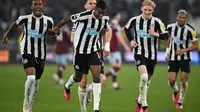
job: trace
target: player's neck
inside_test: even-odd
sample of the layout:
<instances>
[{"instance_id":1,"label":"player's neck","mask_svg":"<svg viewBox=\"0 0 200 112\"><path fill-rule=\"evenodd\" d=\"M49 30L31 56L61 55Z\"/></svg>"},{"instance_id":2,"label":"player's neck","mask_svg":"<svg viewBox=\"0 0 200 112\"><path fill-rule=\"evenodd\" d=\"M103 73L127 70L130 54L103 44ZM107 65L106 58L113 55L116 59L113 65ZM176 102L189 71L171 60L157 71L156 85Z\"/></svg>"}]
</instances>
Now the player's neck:
<instances>
[{"instance_id":1,"label":"player's neck","mask_svg":"<svg viewBox=\"0 0 200 112\"><path fill-rule=\"evenodd\" d=\"M179 24L177 21L177 26L181 27L185 27L185 24L187 23L183 24Z\"/></svg>"},{"instance_id":2,"label":"player's neck","mask_svg":"<svg viewBox=\"0 0 200 112\"><path fill-rule=\"evenodd\" d=\"M141 15L143 19L148 20L152 18L152 14L150 17L147 17L143 14Z\"/></svg>"},{"instance_id":3,"label":"player's neck","mask_svg":"<svg viewBox=\"0 0 200 112\"><path fill-rule=\"evenodd\" d=\"M33 14L35 13L32 13L32 16L35 18L42 18L43 17L43 13L42 12L41 16L37 16Z\"/></svg>"}]
</instances>

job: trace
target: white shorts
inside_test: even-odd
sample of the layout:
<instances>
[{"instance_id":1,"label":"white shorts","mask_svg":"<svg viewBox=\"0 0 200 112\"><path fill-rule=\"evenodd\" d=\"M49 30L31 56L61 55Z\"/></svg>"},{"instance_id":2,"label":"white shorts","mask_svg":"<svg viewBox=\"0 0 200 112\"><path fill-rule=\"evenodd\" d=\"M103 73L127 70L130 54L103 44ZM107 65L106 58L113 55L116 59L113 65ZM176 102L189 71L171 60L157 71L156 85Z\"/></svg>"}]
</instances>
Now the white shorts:
<instances>
[{"instance_id":1,"label":"white shorts","mask_svg":"<svg viewBox=\"0 0 200 112\"><path fill-rule=\"evenodd\" d=\"M58 54L60 55L56 54L56 63L59 64L67 64L67 54Z\"/></svg>"},{"instance_id":2,"label":"white shorts","mask_svg":"<svg viewBox=\"0 0 200 112\"><path fill-rule=\"evenodd\" d=\"M121 54L119 51L115 52L110 53L109 57L108 55L108 61L111 65L120 64L122 63L122 59Z\"/></svg>"}]
</instances>

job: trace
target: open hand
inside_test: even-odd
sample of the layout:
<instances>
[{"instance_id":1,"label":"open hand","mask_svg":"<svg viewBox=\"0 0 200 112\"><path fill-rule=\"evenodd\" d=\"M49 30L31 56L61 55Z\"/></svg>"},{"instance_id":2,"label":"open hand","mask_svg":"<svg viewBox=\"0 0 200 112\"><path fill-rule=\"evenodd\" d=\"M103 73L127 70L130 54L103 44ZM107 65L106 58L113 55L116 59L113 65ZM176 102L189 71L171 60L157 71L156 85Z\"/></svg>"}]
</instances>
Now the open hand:
<instances>
[{"instance_id":1,"label":"open hand","mask_svg":"<svg viewBox=\"0 0 200 112\"><path fill-rule=\"evenodd\" d=\"M8 44L8 38L7 37L3 37L2 41L1 42L2 45L7 46Z\"/></svg>"}]
</instances>

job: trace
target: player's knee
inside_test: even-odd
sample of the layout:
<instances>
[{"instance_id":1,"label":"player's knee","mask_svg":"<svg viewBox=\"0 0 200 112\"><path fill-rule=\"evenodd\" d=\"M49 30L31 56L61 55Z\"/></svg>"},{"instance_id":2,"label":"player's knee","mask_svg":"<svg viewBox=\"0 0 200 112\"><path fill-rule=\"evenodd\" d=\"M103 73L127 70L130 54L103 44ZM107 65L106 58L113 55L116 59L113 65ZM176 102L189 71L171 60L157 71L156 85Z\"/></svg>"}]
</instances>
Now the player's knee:
<instances>
[{"instance_id":1,"label":"player's knee","mask_svg":"<svg viewBox=\"0 0 200 112\"><path fill-rule=\"evenodd\" d=\"M172 79L168 80L169 85L174 85L176 81L175 79Z\"/></svg>"},{"instance_id":2,"label":"player's knee","mask_svg":"<svg viewBox=\"0 0 200 112\"><path fill-rule=\"evenodd\" d=\"M85 89L87 85L86 83L81 82L80 85L81 88Z\"/></svg>"},{"instance_id":3,"label":"player's knee","mask_svg":"<svg viewBox=\"0 0 200 112\"><path fill-rule=\"evenodd\" d=\"M82 79L80 82L80 87L82 88L86 88L87 84L87 81L85 79L84 81L82 76Z\"/></svg>"},{"instance_id":4,"label":"player's knee","mask_svg":"<svg viewBox=\"0 0 200 112\"><path fill-rule=\"evenodd\" d=\"M118 72L120 70L121 66L117 66L112 68L115 70L113 71Z\"/></svg>"}]
</instances>

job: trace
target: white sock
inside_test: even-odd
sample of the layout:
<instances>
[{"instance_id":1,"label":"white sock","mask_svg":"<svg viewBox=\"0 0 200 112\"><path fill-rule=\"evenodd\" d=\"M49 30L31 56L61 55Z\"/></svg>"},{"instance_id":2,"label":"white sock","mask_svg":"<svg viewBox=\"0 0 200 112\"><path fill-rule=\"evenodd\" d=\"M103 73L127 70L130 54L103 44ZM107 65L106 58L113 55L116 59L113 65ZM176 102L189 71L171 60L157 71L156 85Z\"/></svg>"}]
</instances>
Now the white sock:
<instances>
[{"instance_id":1,"label":"white sock","mask_svg":"<svg viewBox=\"0 0 200 112\"><path fill-rule=\"evenodd\" d=\"M24 100L24 104L30 103L29 102L29 98L31 90L32 84L34 83L35 79L35 75L29 75L28 74L27 79L25 83L25 87Z\"/></svg>"},{"instance_id":2,"label":"white sock","mask_svg":"<svg viewBox=\"0 0 200 112\"><path fill-rule=\"evenodd\" d=\"M112 84L113 88L117 88L118 87L118 83L117 82L113 82Z\"/></svg>"},{"instance_id":3,"label":"white sock","mask_svg":"<svg viewBox=\"0 0 200 112\"><path fill-rule=\"evenodd\" d=\"M75 82L74 79L74 74L72 74L69 79L67 83L66 82L65 86L68 90Z\"/></svg>"},{"instance_id":4,"label":"white sock","mask_svg":"<svg viewBox=\"0 0 200 112\"><path fill-rule=\"evenodd\" d=\"M39 80L35 80L37 81L33 81L35 82L32 84L30 96L29 97L30 103L33 103L37 92L39 87Z\"/></svg>"},{"instance_id":5,"label":"white sock","mask_svg":"<svg viewBox=\"0 0 200 112\"><path fill-rule=\"evenodd\" d=\"M141 106L148 106L147 102L146 98L147 100L147 89L148 75L146 72L145 74L141 74L140 77L139 89L140 91L139 90L140 93L138 98L138 102L141 104L143 105Z\"/></svg>"},{"instance_id":6,"label":"white sock","mask_svg":"<svg viewBox=\"0 0 200 112\"><path fill-rule=\"evenodd\" d=\"M179 103L183 103L185 95L187 91L188 87L188 82L184 83L181 83L180 93L179 98L178 104Z\"/></svg>"},{"instance_id":7,"label":"white sock","mask_svg":"<svg viewBox=\"0 0 200 112\"><path fill-rule=\"evenodd\" d=\"M86 89L87 93L88 93L92 92L93 88L93 84L89 84Z\"/></svg>"},{"instance_id":8,"label":"white sock","mask_svg":"<svg viewBox=\"0 0 200 112\"><path fill-rule=\"evenodd\" d=\"M99 83L93 83L93 89L94 103L93 101L94 105L93 103L93 109L95 110L99 110L99 107L101 95L101 84Z\"/></svg>"},{"instance_id":9,"label":"white sock","mask_svg":"<svg viewBox=\"0 0 200 112\"><path fill-rule=\"evenodd\" d=\"M175 91L173 92L178 92L179 90L179 89L176 82L175 83L174 85L171 85L168 80L168 85Z\"/></svg>"},{"instance_id":10,"label":"white sock","mask_svg":"<svg viewBox=\"0 0 200 112\"><path fill-rule=\"evenodd\" d=\"M86 89L84 87L84 89L79 86L78 89L79 103L80 101L81 112L85 110L86 110L86 102L84 101L86 93Z\"/></svg>"}]
</instances>

